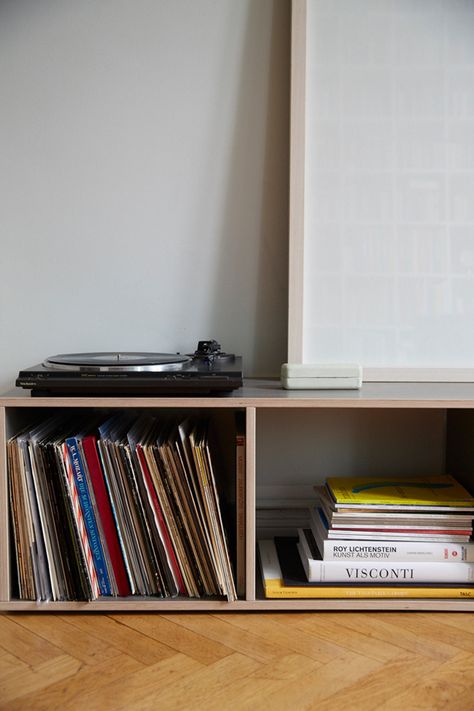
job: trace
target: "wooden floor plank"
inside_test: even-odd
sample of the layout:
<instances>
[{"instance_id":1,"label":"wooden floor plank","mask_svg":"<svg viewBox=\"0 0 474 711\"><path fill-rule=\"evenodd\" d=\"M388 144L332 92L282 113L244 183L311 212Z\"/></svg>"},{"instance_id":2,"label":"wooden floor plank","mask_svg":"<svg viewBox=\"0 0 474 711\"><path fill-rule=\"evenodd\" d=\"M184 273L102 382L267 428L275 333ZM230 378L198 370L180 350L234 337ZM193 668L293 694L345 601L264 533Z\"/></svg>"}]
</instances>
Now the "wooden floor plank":
<instances>
[{"instance_id":1,"label":"wooden floor plank","mask_svg":"<svg viewBox=\"0 0 474 711\"><path fill-rule=\"evenodd\" d=\"M455 634L449 634L449 630L444 630L445 634L440 626L436 627L437 632L431 635L430 643L426 644L426 636L421 633L424 625L423 618L413 616L413 613L392 614L388 612L362 617L357 614L347 613L341 618L334 618L337 624L341 624L341 629L350 629L366 637L370 644L375 647L374 641L377 640L377 649L381 643L390 643L395 649L403 650L416 654L420 654L441 661L456 656L459 652L458 644L453 644ZM430 625L436 625L436 616L431 615L427 619L431 620Z\"/></svg>"},{"instance_id":2,"label":"wooden floor plank","mask_svg":"<svg viewBox=\"0 0 474 711\"><path fill-rule=\"evenodd\" d=\"M405 711L413 710L426 711L445 711L459 708L459 704L469 698L469 705L461 706L464 711L471 711L474 707L474 655L463 652L438 667L435 674L424 674L420 668L420 674L415 683L398 695L394 696L379 707L377 711L395 711L401 709Z\"/></svg>"},{"instance_id":3,"label":"wooden floor plank","mask_svg":"<svg viewBox=\"0 0 474 711\"><path fill-rule=\"evenodd\" d=\"M459 694L458 695L457 690L450 699L448 704L443 707L445 711L472 711L473 707L473 703L472 701L474 694L474 689L470 689L466 690ZM413 711L417 711L413 706Z\"/></svg>"},{"instance_id":4,"label":"wooden floor plank","mask_svg":"<svg viewBox=\"0 0 474 711\"><path fill-rule=\"evenodd\" d=\"M422 669L427 674L435 675L440 664L434 660L401 652L399 657L388 662L381 668L366 675L340 692L331 695L318 703L318 711L334 711L334 707L349 709L353 711L378 711L382 705L411 686L417 683Z\"/></svg>"},{"instance_id":5,"label":"wooden floor plank","mask_svg":"<svg viewBox=\"0 0 474 711\"><path fill-rule=\"evenodd\" d=\"M56 656L58 657L63 655L63 651L57 646L28 630L23 628L18 622L22 615L15 615L13 616L0 614L0 647L9 652L27 664L33 666L47 661Z\"/></svg>"},{"instance_id":6,"label":"wooden floor plank","mask_svg":"<svg viewBox=\"0 0 474 711\"><path fill-rule=\"evenodd\" d=\"M85 688L83 693L77 695L70 701L61 706L61 711L101 711L121 709L138 709L141 702L151 696L155 698L155 708L160 709L158 701L161 694L168 687L178 689L183 681L190 675L206 668L195 660L183 654L175 654L175 655L140 670L124 675L108 684L102 686L98 689Z\"/></svg>"},{"instance_id":7,"label":"wooden floor plank","mask_svg":"<svg viewBox=\"0 0 474 711\"><path fill-rule=\"evenodd\" d=\"M86 634L99 645L106 639L108 645L146 665L153 664L176 653L174 649L134 629L128 625L124 625L121 621L108 615L71 614L66 618L72 627L77 629Z\"/></svg>"},{"instance_id":8,"label":"wooden floor plank","mask_svg":"<svg viewBox=\"0 0 474 711\"><path fill-rule=\"evenodd\" d=\"M87 693L97 693L97 690L124 676L129 675L143 668L141 663L129 656L116 651L116 655L92 666L83 664L79 667L74 675L51 682L44 678L44 687L35 689L32 693L23 693L15 701L8 704L8 711L51 711L51 709L61 709L66 705L74 705L76 698L87 690Z\"/></svg>"},{"instance_id":9,"label":"wooden floor plank","mask_svg":"<svg viewBox=\"0 0 474 711\"><path fill-rule=\"evenodd\" d=\"M161 688L159 694L159 708L168 711L182 711L186 709L207 709L210 701L216 694L221 693L226 701L227 707L231 709L232 699L227 690L230 684L243 680L244 681L262 665L246 656L235 653L222 659L215 663L198 670L184 678L179 685L168 685L166 689ZM158 702L156 694L152 694L145 699L134 703L134 711L156 711ZM117 711L127 711L128 706L117 706Z\"/></svg>"},{"instance_id":10,"label":"wooden floor plank","mask_svg":"<svg viewBox=\"0 0 474 711\"><path fill-rule=\"evenodd\" d=\"M0 655L0 681L5 678L12 675L25 670L29 668L29 665L17 657L12 654L5 652Z\"/></svg>"},{"instance_id":11,"label":"wooden floor plank","mask_svg":"<svg viewBox=\"0 0 474 711\"><path fill-rule=\"evenodd\" d=\"M280 657L262 666L257 670L243 679L233 681L220 692L208 697L203 707L208 711L221 711L225 709L240 711L246 709L253 711L260 709L274 710L267 700L270 694L281 695L286 686L294 680L298 681L321 667L313 660L299 654L289 654ZM293 705L291 709L297 709Z\"/></svg>"},{"instance_id":12,"label":"wooden floor plank","mask_svg":"<svg viewBox=\"0 0 474 711\"><path fill-rule=\"evenodd\" d=\"M255 613L241 613L228 615L215 615L220 619L233 625L240 629L253 634L277 644L284 650L307 656L322 664L326 664L336 658L345 656L347 652L342 647L322 639L311 633L299 628L296 634L294 626L282 624L282 617L277 614L267 613L259 614L257 625L255 618Z\"/></svg>"},{"instance_id":13,"label":"wooden floor plank","mask_svg":"<svg viewBox=\"0 0 474 711\"><path fill-rule=\"evenodd\" d=\"M32 633L52 643L65 653L75 657L85 663L93 665L98 662L102 662L107 657L113 658L116 654L114 648L109 645L108 640L102 639L100 640L90 635L89 630L84 631L75 626L67 619L60 616L21 614L16 620L18 625ZM92 626L94 618L89 618Z\"/></svg>"},{"instance_id":14,"label":"wooden floor plank","mask_svg":"<svg viewBox=\"0 0 474 711\"><path fill-rule=\"evenodd\" d=\"M240 696L240 689L229 688L228 693L235 693L235 707L247 711L254 711L258 709L270 709L274 711L282 711L310 709L318 709L321 701L330 696L334 698L334 709L345 708L337 705L337 695L347 687L359 682L367 675L382 668L383 663L355 654L349 654L345 657L336 659L325 665L318 665L308 668L300 662L299 672L283 683L264 686L256 686L253 693L253 697ZM218 706L210 706L217 711Z\"/></svg>"},{"instance_id":15,"label":"wooden floor plank","mask_svg":"<svg viewBox=\"0 0 474 711\"><path fill-rule=\"evenodd\" d=\"M29 708L24 702L24 697L35 692L39 692L45 687L57 681L71 677L80 669L81 663L79 660L67 655L62 655L22 671L17 674L9 676L0 683L0 694L1 704L0 708L8 708L6 704L11 701L20 698L24 709Z\"/></svg>"},{"instance_id":16,"label":"wooden floor plank","mask_svg":"<svg viewBox=\"0 0 474 711\"><path fill-rule=\"evenodd\" d=\"M225 616L207 615L204 622L202 615L182 614L174 617L166 615L165 618L189 630L206 638L214 643L224 646L236 652L249 656L257 661L265 663L275 658L286 654L288 650L273 639L265 639L254 633L236 629Z\"/></svg>"},{"instance_id":17,"label":"wooden floor plank","mask_svg":"<svg viewBox=\"0 0 474 711\"><path fill-rule=\"evenodd\" d=\"M444 613L440 612L434 616L436 621L443 624L461 631L461 632L468 631L472 634L474 631L474 615L471 613L452 613L454 612ZM426 613L416 613L420 619L432 619L433 615Z\"/></svg>"},{"instance_id":18,"label":"wooden floor plank","mask_svg":"<svg viewBox=\"0 0 474 711\"><path fill-rule=\"evenodd\" d=\"M303 614L295 619L287 615L282 618L283 623L303 632L311 633L329 643L337 645L344 650L364 655L377 661L386 662L398 656L400 651L393 643L379 640L377 645L374 645L371 639L366 633L348 628L344 623L345 615L334 616L323 613Z\"/></svg>"},{"instance_id":19,"label":"wooden floor plank","mask_svg":"<svg viewBox=\"0 0 474 711\"><path fill-rule=\"evenodd\" d=\"M461 627L453 626L436 615L423 615L419 614L415 617L409 614L401 615L397 613L388 613L386 618L392 626L396 625L397 629L401 628L414 635L425 645L429 641L429 648L432 649L442 644L450 647L453 653L449 656L454 656L460 649L474 654L474 615L465 618ZM380 617L375 621L379 623Z\"/></svg>"},{"instance_id":20,"label":"wooden floor plank","mask_svg":"<svg viewBox=\"0 0 474 711\"><path fill-rule=\"evenodd\" d=\"M123 625L139 632L149 638L158 641L174 650L190 657L202 664L211 664L232 653L232 649L212 640L199 632L207 626L209 617L207 614L196 614L201 621L197 626L197 632L179 624L180 614L167 616L148 614L143 615L125 614L115 614L110 617Z\"/></svg>"}]
</instances>

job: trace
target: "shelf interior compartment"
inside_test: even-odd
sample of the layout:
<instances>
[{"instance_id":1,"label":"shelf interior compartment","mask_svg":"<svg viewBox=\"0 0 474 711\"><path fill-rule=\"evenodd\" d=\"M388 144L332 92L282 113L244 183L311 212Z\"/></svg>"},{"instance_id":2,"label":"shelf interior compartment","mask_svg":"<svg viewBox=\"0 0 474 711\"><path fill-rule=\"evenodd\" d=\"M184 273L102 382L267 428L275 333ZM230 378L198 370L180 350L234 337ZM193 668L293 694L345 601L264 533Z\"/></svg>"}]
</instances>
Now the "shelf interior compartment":
<instances>
[{"instance_id":1,"label":"shelf interior compartment","mask_svg":"<svg viewBox=\"0 0 474 711\"><path fill-rule=\"evenodd\" d=\"M209 418L210 445L212 449L214 468L224 524L235 580L236 574L237 518L236 474L237 460L236 447L237 421L245 424L245 410L241 408L211 408L201 407L132 408L128 410L138 416L146 413L165 420L172 417L178 420L184 419L188 416L195 417ZM61 415L68 416L72 414L83 415L86 410L92 417L98 415L103 416L104 421L114 413L123 411L123 407L79 407L75 408L51 406L47 407L7 407L5 411L5 432L7 440L23 430L41 422L53 415ZM6 540L4 544L1 563L3 570L10 570L10 582L8 596L4 600L13 602L16 598L14 581L17 575L12 573L15 562L15 554L12 545L11 528L9 524ZM4 484L3 491L7 493L6 480L7 464L5 459L0 474ZM190 598L190 604L199 604L199 599ZM245 536L242 544L245 546Z\"/></svg>"}]
</instances>

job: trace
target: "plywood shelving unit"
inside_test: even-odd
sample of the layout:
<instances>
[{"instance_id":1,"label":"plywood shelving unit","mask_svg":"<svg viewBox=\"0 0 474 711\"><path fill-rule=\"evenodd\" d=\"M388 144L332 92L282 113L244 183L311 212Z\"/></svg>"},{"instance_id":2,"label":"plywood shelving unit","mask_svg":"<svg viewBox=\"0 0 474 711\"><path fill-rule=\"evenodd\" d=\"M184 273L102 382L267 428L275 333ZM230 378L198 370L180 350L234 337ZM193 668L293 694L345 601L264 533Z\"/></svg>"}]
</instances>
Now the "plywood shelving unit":
<instances>
[{"instance_id":1,"label":"plywood shelving unit","mask_svg":"<svg viewBox=\"0 0 474 711\"><path fill-rule=\"evenodd\" d=\"M341 610L345 609L402 610L474 610L474 599L311 599L271 600L263 597L256 553L256 533L255 512L259 497L293 487L302 490L322 482L327 475L378 472L382 477L390 472L451 473L473 493L474 489L474 384L438 383L367 383L358 391L283 391L275 381L248 381L243 388L224 396L129 398L93 398L33 397L17 391L0 399L0 609L6 611L71 611L220 610ZM212 599L191 600L183 598L169 600L126 598L106 598L93 602L57 602L41 603L18 601L11 596L6 442L28 419L32 408L39 409L46 415L52 410L87 409L114 410L128 408L162 411L172 408L182 411L204 410L211 413L228 440L233 439L231 411L244 411L246 424L246 475L245 520L246 576L245 595L233 603Z\"/></svg>"}]
</instances>

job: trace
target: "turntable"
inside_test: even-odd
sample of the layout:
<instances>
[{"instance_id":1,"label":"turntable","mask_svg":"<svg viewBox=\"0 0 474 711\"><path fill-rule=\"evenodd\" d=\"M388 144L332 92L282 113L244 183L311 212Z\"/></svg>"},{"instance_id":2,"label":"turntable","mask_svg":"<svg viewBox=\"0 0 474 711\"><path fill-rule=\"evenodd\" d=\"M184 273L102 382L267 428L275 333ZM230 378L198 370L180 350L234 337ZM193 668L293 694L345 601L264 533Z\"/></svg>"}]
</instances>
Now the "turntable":
<instances>
[{"instance_id":1,"label":"turntable","mask_svg":"<svg viewBox=\"0 0 474 711\"><path fill-rule=\"evenodd\" d=\"M136 395L145 396L175 394L205 394L232 391L242 385L242 358L222 351L220 346L215 340L199 341L196 351L191 354L180 354L125 352L104 352L55 355L48 358L40 364L20 371L15 385L30 390L32 395L73 395L77 396L98 395L112 396L117 395Z\"/></svg>"}]
</instances>

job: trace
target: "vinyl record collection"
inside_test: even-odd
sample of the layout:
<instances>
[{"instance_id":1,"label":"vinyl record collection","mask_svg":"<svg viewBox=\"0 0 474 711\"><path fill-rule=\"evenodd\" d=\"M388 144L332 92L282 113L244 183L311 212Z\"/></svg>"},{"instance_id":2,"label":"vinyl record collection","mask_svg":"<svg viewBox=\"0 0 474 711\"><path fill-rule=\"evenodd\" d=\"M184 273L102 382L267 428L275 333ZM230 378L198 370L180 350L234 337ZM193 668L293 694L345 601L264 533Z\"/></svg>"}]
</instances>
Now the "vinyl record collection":
<instances>
[{"instance_id":1,"label":"vinyl record collection","mask_svg":"<svg viewBox=\"0 0 474 711\"><path fill-rule=\"evenodd\" d=\"M121 413L92 418L61 412L12 437L8 442L8 474L12 539L19 600L95 600L105 596L197 597L222 595L231 601L237 599L218 485L216 450L210 443L210 422L204 415L182 420L173 416L161 418L150 414Z\"/></svg>"}]
</instances>

